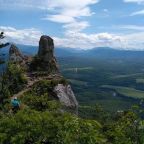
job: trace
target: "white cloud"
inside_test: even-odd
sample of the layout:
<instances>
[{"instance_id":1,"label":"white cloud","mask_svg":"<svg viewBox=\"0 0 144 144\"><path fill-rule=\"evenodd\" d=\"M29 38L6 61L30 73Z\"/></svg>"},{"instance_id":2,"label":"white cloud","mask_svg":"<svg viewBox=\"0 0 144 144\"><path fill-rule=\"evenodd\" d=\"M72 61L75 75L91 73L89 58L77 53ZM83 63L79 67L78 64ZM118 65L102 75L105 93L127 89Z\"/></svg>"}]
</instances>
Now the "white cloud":
<instances>
[{"instance_id":1,"label":"white cloud","mask_svg":"<svg viewBox=\"0 0 144 144\"><path fill-rule=\"evenodd\" d=\"M123 38L120 36L118 36L114 34L104 33L90 34L88 35L84 33L79 33L67 32L65 38L58 38L56 37L54 38L57 46L60 46L73 48L90 49L96 47L101 47L105 46L114 47L121 47L121 42Z\"/></svg>"},{"instance_id":2,"label":"white cloud","mask_svg":"<svg viewBox=\"0 0 144 144\"><path fill-rule=\"evenodd\" d=\"M32 8L47 9L49 10L61 8L62 9L66 8L67 9L82 9L88 6L89 5L97 3L100 0L37 0L39 1L33 0L0 0L0 7L2 8L6 8L6 9L10 8L13 9L18 8L16 9L21 8L25 9L26 8L30 8L30 9Z\"/></svg>"},{"instance_id":3,"label":"white cloud","mask_svg":"<svg viewBox=\"0 0 144 144\"><path fill-rule=\"evenodd\" d=\"M39 39L42 34L42 32L38 30L33 28L27 29L20 29L18 30L12 27L10 27L0 26L0 31L3 31L4 32L6 37L5 41L12 42L13 44L13 42L18 44L31 45L38 45L38 43Z\"/></svg>"},{"instance_id":4,"label":"white cloud","mask_svg":"<svg viewBox=\"0 0 144 144\"><path fill-rule=\"evenodd\" d=\"M130 13L130 16L143 15L144 15L144 10L140 10L142 11L137 11L132 13L131 15Z\"/></svg>"},{"instance_id":5,"label":"white cloud","mask_svg":"<svg viewBox=\"0 0 144 144\"><path fill-rule=\"evenodd\" d=\"M89 49L99 47L110 47L118 49L133 50L144 50L144 41L143 43L144 32L139 32L135 33L127 34L125 35L121 34L103 33L92 34L88 35L83 33L70 33L64 38L62 38L54 37L56 46L61 47L79 48L84 49Z\"/></svg>"},{"instance_id":6,"label":"white cloud","mask_svg":"<svg viewBox=\"0 0 144 144\"><path fill-rule=\"evenodd\" d=\"M144 26L132 25L116 25L118 26L113 26L114 28L121 29L129 30L140 31L144 31Z\"/></svg>"},{"instance_id":7,"label":"white cloud","mask_svg":"<svg viewBox=\"0 0 144 144\"><path fill-rule=\"evenodd\" d=\"M71 8L69 9L73 8L80 9L85 7L89 5L97 3L99 0L48 0L49 4L50 7L55 8L60 8L58 7L65 8L63 7L67 8Z\"/></svg>"},{"instance_id":8,"label":"white cloud","mask_svg":"<svg viewBox=\"0 0 144 144\"><path fill-rule=\"evenodd\" d=\"M23 9L33 9L31 8L36 9L34 8L41 9L48 9L49 7L49 1L51 0L36 0L38 1L34 0L0 0L0 8L3 9L20 9L18 10Z\"/></svg>"},{"instance_id":9,"label":"white cloud","mask_svg":"<svg viewBox=\"0 0 144 144\"><path fill-rule=\"evenodd\" d=\"M47 15L44 19L64 24L62 26L64 29L64 38L59 38L55 37L56 43L56 45L61 46L74 48L75 47L84 48L88 47L92 47L91 41L86 34L82 33L83 30L90 26L89 22L82 19L82 17L85 17L92 16L94 13L91 11L90 6L99 2L99 0L50 0L49 3L49 9L51 9L52 14Z\"/></svg>"},{"instance_id":10,"label":"white cloud","mask_svg":"<svg viewBox=\"0 0 144 144\"><path fill-rule=\"evenodd\" d=\"M29 1L23 0L14 0L16 1L10 0L0 0L0 8L13 9L25 9L25 8L29 9L36 8L40 9L47 10L48 14L43 17L42 19L64 24L62 27L66 28L66 30L70 29L72 30L73 28L76 32L76 28L78 31L82 30L90 25L88 22L82 22L84 21L80 18L90 16L94 14L95 13L91 11L90 6L91 5L93 5L99 2L101 0L37 0L39 1L33 0L27 0ZM78 24L78 26L75 25Z\"/></svg>"},{"instance_id":11,"label":"white cloud","mask_svg":"<svg viewBox=\"0 0 144 144\"><path fill-rule=\"evenodd\" d=\"M69 23L75 21L76 21L82 17L86 16L90 16L95 13L91 12L91 11L89 7L90 5L95 4L99 2L99 0L49 0L49 6L48 6L52 11L53 12L57 14L54 14L48 15L43 19L49 20L54 22L65 23ZM69 20L64 20L67 19Z\"/></svg>"},{"instance_id":12,"label":"white cloud","mask_svg":"<svg viewBox=\"0 0 144 144\"><path fill-rule=\"evenodd\" d=\"M86 21L82 21L80 22L75 22L67 24L66 24L62 27L64 28L68 31L79 32L90 26L88 22Z\"/></svg>"},{"instance_id":13,"label":"white cloud","mask_svg":"<svg viewBox=\"0 0 144 144\"><path fill-rule=\"evenodd\" d=\"M123 1L128 3L129 2L134 3L143 4L144 2L144 0L125 0Z\"/></svg>"},{"instance_id":14,"label":"white cloud","mask_svg":"<svg viewBox=\"0 0 144 144\"><path fill-rule=\"evenodd\" d=\"M102 33L87 34L80 32L66 31L64 37L53 37L55 41L55 45L58 47L80 48L83 49L89 49L97 47L106 47L104 46L111 47L121 49L140 50L144 50L144 41L143 43L144 32L137 32L129 34L122 34L106 33L108 32ZM10 27L0 26L0 31L4 31L6 35L6 39L8 42L12 42L20 44L29 45L33 45L37 46L41 35L42 35L42 32L38 30L33 28L25 29L19 29L19 30L12 27Z\"/></svg>"},{"instance_id":15,"label":"white cloud","mask_svg":"<svg viewBox=\"0 0 144 144\"><path fill-rule=\"evenodd\" d=\"M144 43L143 39L144 35L144 32L136 32L138 33L127 34L129 35L124 35L123 37L125 41L124 43L125 47L124 46L125 49L138 50L144 50Z\"/></svg>"},{"instance_id":16,"label":"white cloud","mask_svg":"<svg viewBox=\"0 0 144 144\"><path fill-rule=\"evenodd\" d=\"M75 21L74 18L66 15L59 14L57 15L49 15L46 17L42 19L44 20L48 20L59 23L70 23Z\"/></svg>"}]
</instances>

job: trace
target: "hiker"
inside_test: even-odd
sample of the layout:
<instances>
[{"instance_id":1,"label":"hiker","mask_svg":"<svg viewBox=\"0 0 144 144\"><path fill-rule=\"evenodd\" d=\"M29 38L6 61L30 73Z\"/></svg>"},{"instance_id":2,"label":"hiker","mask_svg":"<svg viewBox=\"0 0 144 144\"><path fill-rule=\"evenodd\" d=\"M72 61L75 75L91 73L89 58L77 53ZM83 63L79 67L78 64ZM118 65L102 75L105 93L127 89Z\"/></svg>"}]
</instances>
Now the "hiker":
<instances>
[{"instance_id":1,"label":"hiker","mask_svg":"<svg viewBox=\"0 0 144 144\"><path fill-rule=\"evenodd\" d=\"M15 112L17 112L20 108L20 103L18 99L16 98L18 97L13 97L15 98L12 98L11 102L12 106L12 110Z\"/></svg>"}]
</instances>

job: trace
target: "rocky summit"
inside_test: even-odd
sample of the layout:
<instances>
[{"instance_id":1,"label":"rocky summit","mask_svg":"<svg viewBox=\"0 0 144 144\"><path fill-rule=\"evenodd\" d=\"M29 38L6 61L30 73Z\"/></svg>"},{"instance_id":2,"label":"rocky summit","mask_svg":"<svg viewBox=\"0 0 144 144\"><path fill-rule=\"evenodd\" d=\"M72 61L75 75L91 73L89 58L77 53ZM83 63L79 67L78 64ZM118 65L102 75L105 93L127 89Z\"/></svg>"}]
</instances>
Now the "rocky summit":
<instances>
[{"instance_id":1,"label":"rocky summit","mask_svg":"<svg viewBox=\"0 0 144 144\"><path fill-rule=\"evenodd\" d=\"M37 55L39 60L41 61L39 67L43 70L48 72L49 73L57 73L59 72L58 65L56 59L54 55L54 43L52 38L48 36L44 35L42 36L41 37L39 42L39 46L38 55Z\"/></svg>"}]
</instances>

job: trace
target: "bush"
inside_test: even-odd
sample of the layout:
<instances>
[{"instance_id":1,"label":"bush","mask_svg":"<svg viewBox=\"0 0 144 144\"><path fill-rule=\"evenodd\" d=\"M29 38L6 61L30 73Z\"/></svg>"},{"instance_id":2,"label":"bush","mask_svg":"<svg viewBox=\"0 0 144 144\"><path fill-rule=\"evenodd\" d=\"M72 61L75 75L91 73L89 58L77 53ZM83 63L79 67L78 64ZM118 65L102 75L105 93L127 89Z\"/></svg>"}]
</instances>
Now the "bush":
<instances>
[{"instance_id":1,"label":"bush","mask_svg":"<svg viewBox=\"0 0 144 144\"><path fill-rule=\"evenodd\" d=\"M38 144L42 143L47 144L101 144L105 143L105 139L104 138L100 133L100 131L101 127L99 123L95 121L88 121L80 119L78 117L65 113L60 113L44 112L40 112L29 110L24 110L26 111L21 111L16 114L17 115L11 116L13 115L7 116L2 116L0 119L0 143L5 144L32 144L36 143Z\"/></svg>"},{"instance_id":2,"label":"bush","mask_svg":"<svg viewBox=\"0 0 144 144\"><path fill-rule=\"evenodd\" d=\"M8 65L6 71L3 75L0 80L0 93L1 103L3 103L4 99L6 99L10 97L16 93L17 93L22 90L25 86L27 82L27 79L25 75L25 71L20 65L16 64L8 63Z\"/></svg>"},{"instance_id":3,"label":"bush","mask_svg":"<svg viewBox=\"0 0 144 144\"><path fill-rule=\"evenodd\" d=\"M30 107L32 109L34 109L38 111L44 111L46 110L51 111L55 111L60 109L61 107L60 103L58 101L54 100L53 100L49 97L48 93L46 93L42 95L37 95L33 93L25 93L22 98L21 97L22 103L23 103Z\"/></svg>"}]
</instances>

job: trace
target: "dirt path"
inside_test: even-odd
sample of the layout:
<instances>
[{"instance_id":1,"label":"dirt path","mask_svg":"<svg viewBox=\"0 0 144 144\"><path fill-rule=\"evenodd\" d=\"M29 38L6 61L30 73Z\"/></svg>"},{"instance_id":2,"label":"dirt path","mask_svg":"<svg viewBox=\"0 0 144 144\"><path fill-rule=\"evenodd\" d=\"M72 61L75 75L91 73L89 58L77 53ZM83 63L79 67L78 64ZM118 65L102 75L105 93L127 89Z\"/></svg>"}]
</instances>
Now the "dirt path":
<instances>
[{"instance_id":1,"label":"dirt path","mask_svg":"<svg viewBox=\"0 0 144 144\"><path fill-rule=\"evenodd\" d=\"M54 78L58 78L58 79L62 77L59 75L52 75L41 77L36 77L38 78L29 77L27 74L26 76L28 80L27 86L21 91L16 94L15 94L10 98L13 99L15 97L19 98L21 96L26 92L28 92L34 84L42 80L50 80Z\"/></svg>"},{"instance_id":2,"label":"dirt path","mask_svg":"<svg viewBox=\"0 0 144 144\"><path fill-rule=\"evenodd\" d=\"M32 81L28 81L28 84L25 89L12 96L11 99L13 99L14 97L18 97L17 98L21 96L26 92L30 90L33 85L37 82L41 80L40 79L38 80Z\"/></svg>"}]
</instances>

